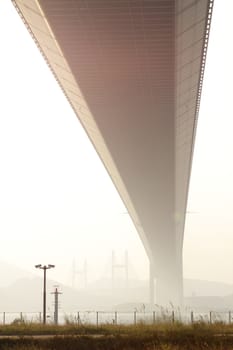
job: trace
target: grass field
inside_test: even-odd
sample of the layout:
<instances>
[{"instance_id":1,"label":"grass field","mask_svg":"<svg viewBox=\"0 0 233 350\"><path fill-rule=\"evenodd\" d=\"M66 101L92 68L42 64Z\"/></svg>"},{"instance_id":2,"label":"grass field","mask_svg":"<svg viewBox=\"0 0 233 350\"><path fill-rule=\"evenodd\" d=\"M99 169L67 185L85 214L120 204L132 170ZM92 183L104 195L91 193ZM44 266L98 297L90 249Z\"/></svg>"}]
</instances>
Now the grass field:
<instances>
[{"instance_id":1,"label":"grass field","mask_svg":"<svg viewBox=\"0 0 233 350\"><path fill-rule=\"evenodd\" d=\"M60 326L28 324L0 326L0 350L8 350L12 349L19 350L95 350L129 350L133 349L150 350L178 350L183 349L187 350L210 349L233 350L233 325L225 325L220 323L214 324L205 324L200 323L189 325L183 325L178 323L170 324L172 323L162 324L153 325L119 326L107 325L96 327L87 325L83 326L70 325ZM31 336L37 336L35 339ZM43 337L47 335L51 337Z\"/></svg>"}]
</instances>

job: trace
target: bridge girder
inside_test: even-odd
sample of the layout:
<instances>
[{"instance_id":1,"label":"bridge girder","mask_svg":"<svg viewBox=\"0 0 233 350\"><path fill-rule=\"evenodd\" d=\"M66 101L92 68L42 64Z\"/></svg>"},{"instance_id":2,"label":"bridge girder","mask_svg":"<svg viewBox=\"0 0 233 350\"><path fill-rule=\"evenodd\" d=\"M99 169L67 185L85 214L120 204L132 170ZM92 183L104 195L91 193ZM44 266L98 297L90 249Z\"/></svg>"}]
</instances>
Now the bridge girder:
<instances>
[{"instance_id":1,"label":"bridge girder","mask_svg":"<svg viewBox=\"0 0 233 350\"><path fill-rule=\"evenodd\" d=\"M166 304L170 301L180 305L182 298L182 247L189 182L207 47L213 4L213 0L128 0L12 0L36 42L103 162L126 206L144 245L157 280L157 303Z\"/></svg>"}]
</instances>

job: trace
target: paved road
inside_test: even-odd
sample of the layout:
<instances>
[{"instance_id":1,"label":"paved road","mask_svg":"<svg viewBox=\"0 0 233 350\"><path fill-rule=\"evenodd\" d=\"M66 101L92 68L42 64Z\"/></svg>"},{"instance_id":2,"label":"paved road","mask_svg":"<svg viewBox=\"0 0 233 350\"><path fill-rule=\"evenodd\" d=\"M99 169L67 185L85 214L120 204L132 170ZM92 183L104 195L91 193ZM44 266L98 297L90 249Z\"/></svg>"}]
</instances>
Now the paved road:
<instances>
[{"instance_id":1,"label":"paved road","mask_svg":"<svg viewBox=\"0 0 233 350\"><path fill-rule=\"evenodd\" d=\"M85 338L89 337L94 338L100 338L104 337L106 338L110 337L110 338L114 337L113 335L95 334L85 334L87 335L81 334L70 334L64 335L58 334L40 335L25 335L21 334L23 335L0 335L0 340L3 339L23 339L21 338L28 339L51 339L56 337L57 338L65 338L70 337L70 338L74 337L81 338Z\"/></svg>"}]
</instances>

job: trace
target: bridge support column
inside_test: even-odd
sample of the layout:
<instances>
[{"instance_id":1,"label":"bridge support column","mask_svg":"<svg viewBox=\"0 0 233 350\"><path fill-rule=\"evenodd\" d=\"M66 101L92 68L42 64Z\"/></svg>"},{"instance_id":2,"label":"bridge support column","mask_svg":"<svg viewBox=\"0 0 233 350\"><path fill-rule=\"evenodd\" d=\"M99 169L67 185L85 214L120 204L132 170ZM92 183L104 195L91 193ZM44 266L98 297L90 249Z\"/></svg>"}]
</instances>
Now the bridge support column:
<instances>
[{"instance_id":1,"label":"bridge support column","mask_svg":"<svg viewBox=\"0 0 233 350\"><path fill-rule=\"evenodd\" d=\"M150 301L151 308L153 308L155 303L155 292L154 283L155 279L154 270L152 263L150 263L149 270L149 303Z\"/></svg>"},{"instance_id":2,"label":"bridge support column","mask_svg":"<svg viewBox=\"0 0 233 350\"><path fill-rule=\"evenodd\" d=\"M183 283L182 264L176 264L175 266L171 266L167 271L158 271L160 272L156 277L156 301L158 305L167 306L172 306L179 307L183 305Z\"/></svg>"}]
</instances>

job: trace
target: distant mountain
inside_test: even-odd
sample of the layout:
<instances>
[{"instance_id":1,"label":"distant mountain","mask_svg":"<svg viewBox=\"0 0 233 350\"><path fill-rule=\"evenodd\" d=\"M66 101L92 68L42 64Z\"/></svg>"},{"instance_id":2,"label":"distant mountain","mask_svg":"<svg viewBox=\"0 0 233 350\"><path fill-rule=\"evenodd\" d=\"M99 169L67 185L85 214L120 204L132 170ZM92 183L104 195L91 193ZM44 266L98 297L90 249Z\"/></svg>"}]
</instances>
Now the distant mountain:
<instances>
[{"instance_id":1,"label":"distant mountain","mask_svg":"<svg viewBox=\"0 0 233 350\"><path fill-rule=\"evenodd\" d=\"M184 295L187 297L194 296L192 297L203 296L225 296L231 294L233 294L233 285L221 282L209 281L204 280L200 280L184 279Z\"/></svg>"},{"instance_id":2,"label":"distant mountain","mask_svg":"<svg viewBox=\"0 0 233 350\"><path fill-rule=\"evenodd\" d=\"M233 285L221 282L209 281L204 280L184 279L184 297L199 296L225 296L233 293ZM99 291L97 292L107 290L112 288L112 279L102 279L91 283L88 286L89 289ZM148 280L129 280L128 284L129 288L144 290L145 297L147 295L148 285ZM125 288L125 280L120 280L120 279L115 282L115 286L119 289Z\"/></svg>"},{"instance_id":3,"label":"distant mountain","mask_svg":"<svg viewBox=\"0 0 233 350\"><path fill-rule=\"evenodd\" d=\"M47 279L47 300L48 312L53 312L54 297L52 293L54 289L54 285L59 285L62 293L59 297L61 310L68 313L85 310L109 310L116 309L117 306L125 308L125 305L130 305L136 307L135 305L147 305L148 301L148 281L132 280L128 280L128 289L124 280L119 280L115 281L113 289L111 279L104 279L89 283L87 289L75 289L54 281ZM7 263L0 261L0 312L6 311L11 312L19 312L42 311L43 281L43 277L37 277L31 273ZM184 286L185 305L193 309L228 309L233 307L233 285L225 283L200 280L184 279Z\"/></svg>"},{"instance_id":4,"label":"distant mountain","mask_svg":"<svg viewBox=\"0 0 233 350\"><path fill-rule=\"evenodd\" d=\"M53 292L55 285L59 285L59 290L62 293L59 297L60 303L60 309L67 313L85 310L104 310L106 309L111 310L112 306L123 299L116 294L114 297L111 293L102 293L98 294L93 291L84 290L80 291L47 279L47 306L49 311L53 312L54 298ZM43 286L43 279L38 277L30 279L19 279L11 285L0 289L0 312L6 311L7 312L38 312L42 310Z\"/></svg>"},{"instance_id":5,"label":"distant mountain","mask_svg":"<svg viewBox=\"0 0 233 350\"><path fill-rule=\"evenodd\" d=\"M148 283L145 282L144 285L128 288L92 288L85 290L77 290L47 279L47 302L48 312L53 312L54 298L53 294L51 294L54 290L54 285L60 285L59 290L63 293L59 296L60 304L60 310L67 313L88 310L115 310L118 304L120 310L122 305L139 305L148 304ZM43 286L43 279L40 277L27 278L19 279L10 285L0 289L0 312L4 311L9 312L30 312L34 311L38 312L42 310ZM196 295L185 297L185 304L193 309L229 309L233 304L233 295L220 296L216 295L214 296ZM215 282L201 281L200 284L206 294L208 287L211 293L227 291L231 288L228 285L223 287ZM193 288L193 284L198 291L198 283L190 282ZM99 286L103 287L102 282ZM199 292L202 291L200 287Z\"/></svg>"},{"instance_id":6,"label":"distant mountain","mask_svg":"<svg viewBox=\"0 0 233 350\"><path fill-rule=\"evenodd\" d=\"M18 279L29 278L33 278L33 273L29 272L14 265L3 261L0 261L0 288L3 287L5 287L15 282L17 278Z\"/></svg>"}]
</instances>

